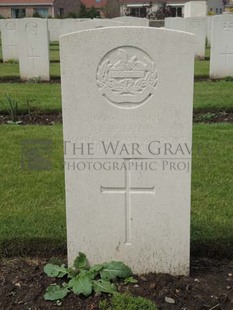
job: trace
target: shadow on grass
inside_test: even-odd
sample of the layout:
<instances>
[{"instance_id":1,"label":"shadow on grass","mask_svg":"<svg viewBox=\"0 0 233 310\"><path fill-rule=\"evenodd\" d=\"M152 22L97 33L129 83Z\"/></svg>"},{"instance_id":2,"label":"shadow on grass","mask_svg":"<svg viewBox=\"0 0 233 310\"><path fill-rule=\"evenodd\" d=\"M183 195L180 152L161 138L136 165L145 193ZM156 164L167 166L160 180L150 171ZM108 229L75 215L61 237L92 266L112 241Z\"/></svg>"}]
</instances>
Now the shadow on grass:
<instances>
[{"instance_id":1,"label":"shadow on grass","mask_svg":"<svg viewBox=\"0 0 233 310\"><path fill-rule=\"evenodd\" d=\"M67 247L66 242L59 239L38 238L32 239L22 239L18 238L16 239L0 240L0 257L4 257L7 258L11 257L28 256L32 256L50 258L48 257L55 256L66 255L67 251Z\"/></svg>"},{"instance_id":2,"label":"shadow on grass","mask_svg":"<svg viewBox=\"0 0 233 310\"><path fill-rule=\"evenodd\" d=\"M228 259L232 260L233 258L233 238L232 240L222 239L217 239L213 240L195 241L191 241L191 257L196 258L203 258L222 259L220 260Z\"/></svg>"},{"instance_id":3,"label":"shadow on grass","mask_svg":"<svg viewBox=\"0 0 233 310\"><path fill-rule=\"evenodd\" d=\"M33 256L47 258L54 256L66 255L67 251L66 246L66 242L59 239L38 238L34 239L14 239L4 240L0 241L0 257L4 257L7 258L11 257L28 256ZM224 240L218 240L194 241L191 242L191 255L192 259L199 258L207 258L224 260L225 259L233 259L233 240Z\"/></svg>"}]
</instances>

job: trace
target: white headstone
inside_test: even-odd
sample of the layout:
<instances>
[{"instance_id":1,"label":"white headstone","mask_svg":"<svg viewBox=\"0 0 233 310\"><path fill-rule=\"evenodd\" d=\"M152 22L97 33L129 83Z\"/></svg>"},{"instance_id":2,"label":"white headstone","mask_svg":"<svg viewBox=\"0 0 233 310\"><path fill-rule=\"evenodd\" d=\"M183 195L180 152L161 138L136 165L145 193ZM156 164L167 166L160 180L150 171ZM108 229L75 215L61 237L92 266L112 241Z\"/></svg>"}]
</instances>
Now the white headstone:
<instances>
[{"instance_id":1,"label":"white headstone","mask_svg":"<svg viewBox=\"0 0 233 310\"><path fill-rule=\"evenodd\" d=\"M48 23L49 37L50 42L59 41L60 31L62 20L60 19L48 19Z\"/></svg>"},{"instance_id":2,"label":"white headstone","mask_svg":"<svg viewBox=\"0 0 233 310\"><path fill-rule=\"evenodd\" d=\"M85 21L81 23L77 23L76 26L76 31L79 31L91 29L105 27L123 26L124 26L124 24L123 22L119 22L109 19L93 19L95 20Z\"/></svg>"},{"instance_id":3,"label":"white headstone","mask_svg":"<svg viewBox=\"0 0 233 310\"><path fill-rule=\"evenodd\" d=\"M214 16L207 16L206 20L207 24L207 43L210 47L211 45L211 37L212 21L212 17Z\"/></svg>"},{"instance_id":4,"label":"white headstone","mask_svg":"<svg viewBox=\"0 0 233 310\"><path fill-rule=\"evenodd\" d=\"M75 27L76 23L75 19L71 18L66 18L68 19L63 19L61 20L60 29L60 36L66 34L71 33L75 31Z\"/></svg>"},{"instance_id":5,"label":"white headstone","mask_svg":"<svg viewBox=\"0 0 233 310\"><path fill-rule=\"evenodd\" d=\"M203 58L205 58L206 35L206 17L191 17L189 18L185 18L185 31L192 33L195 35L195 53L196 57Z\"/></svg>"},{"instance_id":6,"label":"white headstone","mask_svg":"<svg viewBox=\"0 0 233 310\"><path fill-rule=\"evenodd\" d=\"M20 37L19 54L19 59L20 75L21 79L25 80L34 78L38 78L42 80L50 80L49 69L49 48L48 27L47 20L38 18L25 18L23 19L19 19L19 33Z\"/></svg>"},{"instance_id":7,"label":"white headstone","mask_svg":"<svg viewBox=\"0 0 233 310\"><path fill-rule=\"evenodd\" d=\"M220 78L228 76L233 76L233 14L225 14L224 15L214 16L212 22L211 48L210 67L210 78Z\"/></svg>"},{"instance_id":8,"label":"white headstone","mask_svg":"<svg viewBox=\"0 0 233 310\"><path fill-rule=\"evenodd\" d=\"M204 17L191 17L187 18L166 18L165 21L165 28L170 29L182 31L193 33L195 36L195 56L200 58L204 58L205 56L206 31L206 18Z\"/></svg>"},{"instance_id":9,"label":"white headstone","mask_svg":"<svg viewBox=\"0 0 233 310\"><path fill-rule=\"evenodd\" d=\"M113 18L113 20L117 21L122 22L126 25L131 26L143 26L141 27L146 26L144 27L149 26L149 19L145 18L134 17L128 16L121 16L119 17Z\"/></svg>"},{"instance_id":10,"label":"white headstone","mask_svg":"<svg viewBox=\"0 0 233 310\"><path fill-rule=\"evenodd\" d=\"M205 17L207 14L207 5L206 1L202 1L196 0L194 1L189 1L184 4L184 17Z\"/></svg>"},{"instance_id":11,"label":"white headstone","mask_svg":"<svg viewBox=\"0 0 233 310\"><path fill-rule=\"evenodd\" d=\"M59 37L62 35L77 31L76 26L81 22L88 21L91 19L78 19L69 18L65 19L48 19L48 25L50 42L57 41L59 41Z\"/></svg>"},{"instance_id":12,"label":"white headstone","mask_svg":"<svg viewBox=\"0 0 233 310\"><path fill-rule=\"evenodd\" d=\"M66 34L71 33L77 31L76 28L76 24L77 26L80 22L84 22L88 19L78 19L72 18L68 18L66 19L62 19L60 25L60 36Z\"/></svg>"},{"instance_id":13,"label":"white headstone","mask_svg":"<svg viewBox=\"0 0 233 310\"><path fill-rule=\"evenodd\" d=\"M18 28L17 24L18 20L16 19L3 19L1 20L0 21L1 27L1 31L2 49L3 61L6 62L10 60L18 60L19 56L17 55L19 54L18 47Z\"/></svg>"},{"instance_id":14,"label":"white headstone","mask_svg":"<svg viewBox=\"0 0 233 310\"><path fill-rule=\"evenodd\" d=\"M165 272L173 274L189 274L190 216L190 184L191 180L190 163L190 153L192 130L192 115L194 56L194 35L161 29L134 27L111 27L77 32L60 38L62 83L62 91L65 157L67 224L68 242L68 259L70 265L80 251L86 254L91 264L114 260L122 261L131 267L135 273L158 272Z\"/></svg>"},{"instance_id":15,"label":"white headstone","mask_svg":"<svg viewBox=\"0 0 233 310\"><path fill-rule=\"evenodd\" d=\"M165 18L165 28L174 30L185 31L185 19L180 17L167 17L169 18Z\"/></svg>"}]
</instances>

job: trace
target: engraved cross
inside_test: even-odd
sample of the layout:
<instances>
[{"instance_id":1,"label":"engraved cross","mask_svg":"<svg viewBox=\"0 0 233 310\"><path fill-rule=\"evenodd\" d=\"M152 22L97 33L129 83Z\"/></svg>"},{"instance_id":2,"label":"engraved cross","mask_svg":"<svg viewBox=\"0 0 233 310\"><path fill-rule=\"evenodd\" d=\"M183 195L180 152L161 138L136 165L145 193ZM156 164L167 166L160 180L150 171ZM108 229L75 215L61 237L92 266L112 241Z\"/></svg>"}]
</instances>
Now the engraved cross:
<instances>
[{"instance_id":1,"label":"engraved cross","mask_svg":"<svg viewBox=\"0 0 233 310\"><path fill-rule=\"evenodd\" d=\"M14 44L10 44L6 46L9 48L11 55L12 60L14 58L13 54L14 56L14 50L16 47L16 45Z\"/></svg>"},{"instance_id":2,"label":"engraved cross","mask_svg":"<svg viewBox=\"0 0 233 310\"><path fill-rule=\"evenodd\" d=\"M228 49L229 48L228 45L226 45L225 50L225 52L221 53L220 54L220 55L225 57L225 69L229 68L228 67L228 63L229 57L233 57L233 51L231 54Z\"/></svg>"},{"instance_id":3,"label":"engraved cross","mask_svg":"<svg viewBox=\"0 0 233 310\"><path fill-rule=\"evenodd\" d=\"M131 223L132 219L131 214L131 194L155 194L155 187L132 187L131 184L131 175L129 170L125 168L125 183L124 187L106 187L102 186L101 185L100 190L102 194L124 194L125 196L125 244L130 246L131 242ZM125 160L125 162L129 162L131 160L127 159L129 160Z\"/></svg>"},{"instance_id":4,"label":"engraved cross","mask_svg":"<svg viewBox=\"0 0 233 310\"><path fill-rule=\"evenodd\" d=\"M40 58L40 55L36 55L35 50L34 48L29 49L31 50L28 56L28 58L31 58L32 60L33 66L33 70L35 67L35 60L36 58Z\"/></svg>"}]
</instances>

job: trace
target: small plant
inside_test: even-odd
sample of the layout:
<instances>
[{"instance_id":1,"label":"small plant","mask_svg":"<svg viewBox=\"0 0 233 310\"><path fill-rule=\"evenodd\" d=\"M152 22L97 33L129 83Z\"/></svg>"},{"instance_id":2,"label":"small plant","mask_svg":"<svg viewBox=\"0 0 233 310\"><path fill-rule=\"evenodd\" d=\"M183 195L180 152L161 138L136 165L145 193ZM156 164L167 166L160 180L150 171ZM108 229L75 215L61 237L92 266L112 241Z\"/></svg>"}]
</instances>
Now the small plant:
<instances>
[{"instance_id":1,"label":"small plant","mask_svg":"<svg viewBox=\"0 0 233 310\"><path fill-rule=\"evenodd\" d=\"M112 261L108 263L98 264L91 267L89 265L86 257L84 253L79 253L79 256L75 259L73 267L67 269L64 264L60 265L55 265L50 263L45 266L44 271L49 277L63 278L68 280L65 282L61 285L62 286L55 284L48 287L43 299L52 301L56 300L60 300L67 296L71 291L75 294L80 295L89 296L93 291L98 294L105 293L112 294L117 291L117 288L114 282L115 282L117 278L122 278L124 279L130 277L132 273L131 269L122 263L123 262Z\"/></svg>"},{"instance_id":2,"label":"small plant","mask_svg":"<svg viewBox=\"0 0 233 310\"><path fill-rule=\"evenodd\" d=\"M22 122L17 122L17 117L19 113L19 102L11 97L9 94L5 94L5 101L0 101L0 105L6 110L9 116L11 121L9 122L17 124Z\"/></svg>"},{"instance_id":3,"label":"small plant","mask_svg":"<svg viewBox=\"0 0 233 310\"><path fill-rule=\"evenodd\" d=\"M107 302L109 301L104 300L99 302L99 306L100 310L121 310L125 309L130 310L156 310L158 309L155 304L151 301L145 298L139 297L135 297L128 294L114 294L111 301Z\"/></svg>"},{"instance_id":4,"label":"small plant","mask_svg":"<svg viewBox=\"0 0 233 310\"><path fill-rule=\"evenodd\" d=\"M35 77L33 77L27 80L27 83L36 84L40 83L41 81L41 77L39 76Z\"/></svg>"},{"instance_id":5,"label":"small plant","mask_svg":"<svg viewBox=\"0 0 233 310\"><path fill-rule=\"evenodd\" d=\"M214 113L208 112L202 115L200 115L195 119L200 122L204 122L207 121L207 122L212 120L216 118L218 116Z\"/></svg>"},{"instance_id":6,"label":"small plant","mask_svg":"<svg viewBox=\"0 0 233 310\"><path fill-rule=\"evenodd\" d=\"M5 61L5 63L12 64L16 64L20 62L16 59L7 59L9 60Z\"/></svg>"},{"instance_id":7,"label":"small plant","mask_svg":"<svg viewBox=\"0 0 233 310\"><path fill-rule=\"evenodd\" d=\"M225 111L221 111L223 112L220 112L220 115L224 117L225 117L229 114Z\"/></svg>"}]
</instances>

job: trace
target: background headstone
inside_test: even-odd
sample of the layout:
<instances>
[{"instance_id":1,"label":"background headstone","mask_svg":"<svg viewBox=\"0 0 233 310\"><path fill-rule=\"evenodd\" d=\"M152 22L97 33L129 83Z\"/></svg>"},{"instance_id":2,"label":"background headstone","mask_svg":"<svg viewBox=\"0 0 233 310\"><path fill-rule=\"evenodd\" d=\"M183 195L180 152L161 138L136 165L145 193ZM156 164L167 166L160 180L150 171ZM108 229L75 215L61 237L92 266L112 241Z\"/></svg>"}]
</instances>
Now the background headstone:
<instances>
[{"instance_id":1,"label":"background headstone","mask_svg":"<svg viewBox=\"0 0 233 310\"><path fill-rule=\"evenodd\" d=\"M185 31L185 19L180 17L167 17L169 18L165 18L165 28L174 30Z\"/></svg>"},{"instance_id":2,"label":"background headstone","mask_svg":"<svg viewBox=\"0 0 233 310\"><path fill-rule=\"evenodd\" d=\"M190 17L188 18L166 18L165 21L165 28L170 29L188 32L193 33L195 36L195 56L199 58L204 58L205 56L206 31L206 18L204 17Z\"/></svg>"},{"instance_id":3,"label":"background headstone","mask_svg":"<svg viewBox=\"0 0 233 310\"><path fill-rule=\"evenodd\" d=\"M49 70L50 66L49 59L49 45L48 28L47 19L33 18L26 18L24 19L19 19L19 34L20 38L19 53L19 59L20 75L21 79L25 80L29 79L36 78L43 80L50 80Z\"/></svg>"},{"instance_id":4,"label":"background headstone","mask_svg":"<svg viewBox=\"0 0 233 310\"><path fill-rule=\"evenodd\" d=\"M223 14L225 15L214 16L212 22L211 45L210 69L210 78L220 78L229 76L233 76L233 14Z\"/></svg>"},{"instance_id":5,"label":"background headstone","mask_svg":"<svg viewBox=\"0 0 233 310\"><path fill-rule=\"evenodd\" d=\"M149 26L149 19L145 18L134 17L128 16L119 16L121 17L117 17L113 19L113 20L117 21L122 22L126 25L131 26Z\"/></svg>"},{"instance_id":6,"label":"background headstone","mask_svg":"<svg viewBox=\"0 0 233 310\"><path fill-rule=\"evenodd\" d=\"M207 43L210 47L211 45L211 37L212 21L212 17L214 16L208 16L206 17L207 29Z\"/></svg>"},{"instance_id":7,"label":"background headstone","mask_svg":"<svg viewBox=\"0 0 233 310\"><path fill-rule=\"evenodd\" d=\"M19 52L18 41L19 39L17 19L1 19L0 22L1 26L1 30L2 50L3 62L6 62L10 60L18 60L19 58Z\"/></svg>"},{"instance_id":8,"label":"background headstone","mask_svg":"<svg viewBox=\"0 0 233 310\"><path fill-rule=\"evenodd\" d=\"M60 31L62 20L60 19L48 19L48 24L49 38L50 42L59 41Z\"/></svg>"},{"instance_id":9,"label":"background headstone","mask_svg":"<svg viewBox=\"0 0 233 310\"><path fill-rule=\"evenodd\" d=\"M205 17L207 14L207 5L206 1L201 1L197 0L195 1L191 1L185 2L184 7L184 18L189 17Z\"/></svg>"},{"instance_id":10,"label":"background headstone","mask_svg":"<svg viewBox=\"0 0 233 310\"><path fill-rule=\"evenodd\" d=\"M160 272L175 274L189 274L190 216L190 193L191 171L185 168L190 165L190 153L175 152L179 144L191 147L194 61L194 35L161 29L134 27L113 27L83 31L60 37L62 87L63 125L65 146L66 201L67 215L68 251L69 265L73 262L79 251L84 252L89 259L91 264L114 260L122 261L131 267L135 273ZM106 149L110 142L116 146L117 140L121 146L114 152ZM175 153L164 154L164 146L169 142ZM137 143L142 154L132 151L132 143ZM136 165L139 169L125 169L131 165ZM145 165L152 165L154 169L147 169ZM125 143L129 151L122 147ZM170 168L174 164L177 170ZM160 145L161 153L157 152Z\"/></svg>"},{"instance_id":11,"label":"background headstone","mask_svg":"<svg viewBox=\"0 0 233 310\"><path fill-rule=\"evenodd\" d=\"M61 19L60 28L60 36L66 34L71 33L75 31L75 27L77 22L76 19L70 18L66 18L68 19Z\"/></svg>"},{"instance_id":12,"label":"background headstone","mask_svg":"<svg viewBox=\"0 0 233 310\"><path fill-rule=\"evenodd\" d=\"M81 23L77 23L76 26L76 31L79 31L91 29L105 27L123 26L124 26L124 24L123 22L119 22L109 19L93 19L95 20L85 21Z\"/></svg>"},{"instance_id":13,"label":"background headstone","mask_svg":"<svg viewBox=\"0 0 233 310\"><path fill-rule=\"evenodd\" d=\"M185 18L185 31L188 32L193 33L195 36L195 53L196 57L203 58L205 57L206 34L206 17L192 17L188 18Z\"/></svg>"},{"instance_id":14,"label":"background headstone","mask_svg":"<svg viewBox=\"0 0 233 310\"><path fill-rule=\"evenodd\" d=\"M77 19L70 18L66 18L68 19L48 19L48 25L50 42L57 41L58 41L60 36L66 34L77 31L76 29L76 25L77 25L81 22L88 21L91 19L81 19L75 18Z\"/></svg>"},{"instance_id":15,"label":"background headstone","mask_svg":"<svg viewBox=\"0 0 233 310\"><path fill-rule=\"evenodd\" d=\"M149 26L151 27L155 27L159 28L164 27L164 22L165 24L164 20L149 20Z\"/></svg>"}]
</instances>

